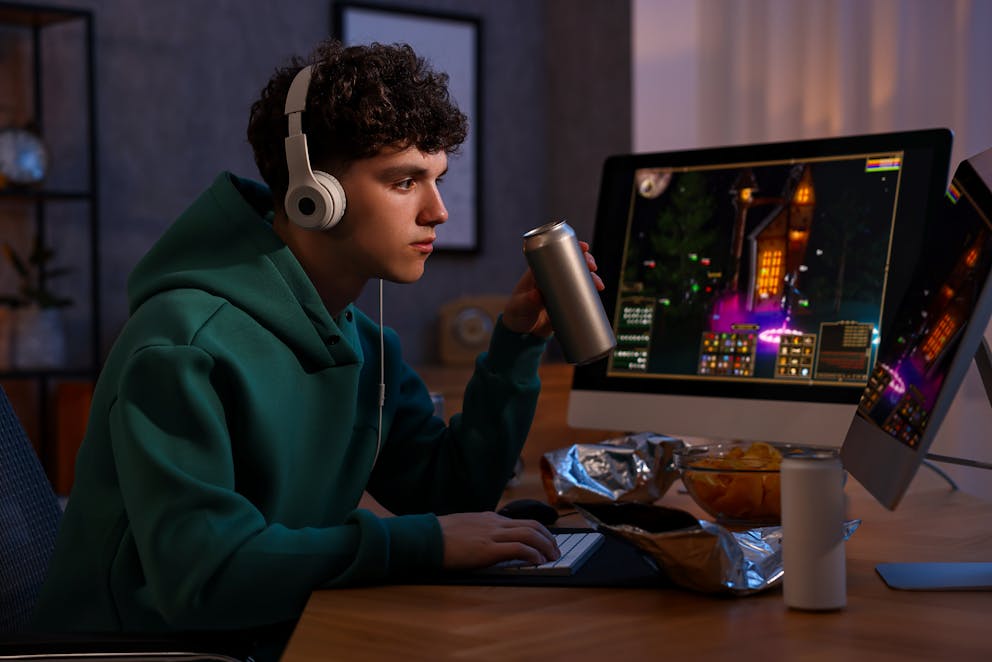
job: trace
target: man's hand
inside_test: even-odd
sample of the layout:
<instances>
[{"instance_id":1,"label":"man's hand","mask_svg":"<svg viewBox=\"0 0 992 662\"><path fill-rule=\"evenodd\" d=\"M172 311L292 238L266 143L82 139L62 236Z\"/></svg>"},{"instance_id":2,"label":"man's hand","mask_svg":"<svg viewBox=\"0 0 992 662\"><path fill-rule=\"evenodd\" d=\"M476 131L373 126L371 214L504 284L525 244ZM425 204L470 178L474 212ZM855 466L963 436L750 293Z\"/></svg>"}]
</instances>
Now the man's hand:
<instances>
[{"instance_id":1,"label":"man's hand","mask_svg":"<svg viewBox=\"0 0 992 662\"><path fill-rule=\"evenodd\" d=\"M457 570L485 568L503 561L522 560L535 565L558 559L560 555L552 534L541 524L533 520L517 520L504 517L493 512L451 514L438 517L444 540L443 568Z\"/></svg>"},{"instance_id":2,"label":"man's hand","mask_svg":"<svg viewBox=\"0 0 992 662\"><path fill-rule=\"evenodd\" d=\"M544 304L544 300L538 288L532 272L529 268L518 282L504 310L502 320L508 330L518 333L528 333L541 337L549 337L553 330ZM597 268L595 260L589 252L589 244L579 240L580 245L592 276L593 282L599 292L606 288L596 272Z\"/></svg>"}]
</instances>

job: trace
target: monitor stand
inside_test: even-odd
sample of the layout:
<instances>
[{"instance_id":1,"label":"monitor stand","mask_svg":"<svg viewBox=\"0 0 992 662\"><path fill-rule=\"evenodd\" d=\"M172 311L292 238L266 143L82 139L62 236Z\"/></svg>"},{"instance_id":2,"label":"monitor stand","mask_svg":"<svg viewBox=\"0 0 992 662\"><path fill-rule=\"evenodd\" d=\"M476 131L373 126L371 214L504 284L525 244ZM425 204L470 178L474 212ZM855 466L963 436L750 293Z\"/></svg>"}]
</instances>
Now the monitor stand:
<instances>
[{"instance_id":1,"label":"monitor stand","mask_svg":"<svg viewBox=\"0 0 992 662\"><path fill-rule=\"evenodd\" d=\"M915 562L913 563L884 563L876 565L876 571L890 588L902 590L933 591L992 591L992 562Z\"/></svg>"},{"instance_id":2,"label":"monitor stand","mask_svg":"<svg viewBox=\"0 0 992 662\"><path fill-rule=\"evenodd\" d=\"M876 571L890 588L902 590L935 591L985 591L992 590L992 562L915 562L911 563L884 563L876 565ZM990 405L992 404L992 354L984 337L975 354L975 362L982 380ZM926 456L932 460L960 464L988 469L992 469L988 464L962 459L933 454Z\"/></svg>"}]
</instances>

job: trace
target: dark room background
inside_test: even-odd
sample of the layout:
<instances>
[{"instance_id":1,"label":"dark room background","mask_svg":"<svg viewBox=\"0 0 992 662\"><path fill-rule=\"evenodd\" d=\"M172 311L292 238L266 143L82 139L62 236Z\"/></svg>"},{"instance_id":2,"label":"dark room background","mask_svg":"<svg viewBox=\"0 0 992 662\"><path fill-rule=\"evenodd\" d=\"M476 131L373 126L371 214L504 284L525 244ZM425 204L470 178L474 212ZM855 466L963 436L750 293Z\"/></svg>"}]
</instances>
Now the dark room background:
<instances>
[{"instance_id":1,"label":"dark room background","mask_svg":"<svg viewBox=\"0 0 992 662\"><path fill-rule=\"evenodd\" d=\"M125 284L132 267L171 222L223 170L258 177L244 133L250 106L274 68L333 33L331 0L165 0L48 0L45 5L93 10L98 191L100 324L99 345L105 355L126 318ZM392 0L375 4L476 16L481 24L481 129L476 142L482 168L480 252L472 254L438 252L430 259L425 277L412 286L385 285L385 322L404 336L407 361L418 364L437 361L436 318L441 304L464 295L508 294L525 266L521 250L521 233L554 217L566 217L582 237L590 239L601 164L606 155L631 149L630 6L626 0ZM62 134L64 147L52 150L51 179L70 182L86 171L85 145L73 139L85 109L80 107L81 76L52 71L45 83L45 131L55 140ZM15 123L31 112L30 99L13 92L24 80L30 56L7 29L0 31L0 54L5 80L0 87L2 122ZM87 268L85 224L51 225L49 240L63 262ZM88 308L80 304L66 310L71 357L87 351ZM68 29L64 38L50 39L43 50L45 59L74 59L82 36ZM87 279L81 275L61 284L80 303L89 297ZM4 223L0 231L13 242L27 243L23 224ZM375 315L375 288L372 283L358 304ZM7 290L12 275L3 273L0 283Z\"/></svg>"}]
</instances>

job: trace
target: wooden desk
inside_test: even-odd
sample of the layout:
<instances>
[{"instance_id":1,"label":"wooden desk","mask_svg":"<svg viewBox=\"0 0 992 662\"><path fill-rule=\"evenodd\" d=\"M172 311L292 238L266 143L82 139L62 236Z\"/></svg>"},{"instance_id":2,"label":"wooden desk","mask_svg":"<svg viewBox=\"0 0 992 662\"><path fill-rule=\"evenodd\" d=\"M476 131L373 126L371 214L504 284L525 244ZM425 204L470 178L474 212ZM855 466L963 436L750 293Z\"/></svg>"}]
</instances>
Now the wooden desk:
<instances>
[{"instance_id":1,"label":"wooden desk","mask_svg":"<svg viewBox=\"0 0 992 662\"><path fill-rule=\"evenodd\" d=\"M833 613L805 613L785 609L779 589L744 598L712 597L678 589L639 589L431 586L387 586L314 592L283 657L284 662L329 660L466 659L482 660L711 659L919 660L992 660L992 593L923 593L889 590L876 574L873 566L884 561L992 561L992 504L950 489L931 472L923 468L897 511L887 511L853 480L848 482L849 514L864 522L847 544L848 608ZM563 387L567 396L567 366L546 366L538 419L524 454L526 468L523 480L506 497L542 496L536 459L546 450L571 444L590 434L587 430L573 437L564 422ZM660 503L703 515L675 485Z\"/></svg>"}]
</instances>

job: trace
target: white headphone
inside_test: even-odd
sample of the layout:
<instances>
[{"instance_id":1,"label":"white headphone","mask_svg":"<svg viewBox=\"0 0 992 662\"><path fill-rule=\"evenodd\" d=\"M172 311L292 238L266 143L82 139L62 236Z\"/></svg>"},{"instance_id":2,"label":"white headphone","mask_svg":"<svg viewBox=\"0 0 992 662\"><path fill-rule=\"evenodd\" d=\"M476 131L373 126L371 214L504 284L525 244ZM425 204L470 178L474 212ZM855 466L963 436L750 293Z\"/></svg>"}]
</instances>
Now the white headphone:
<instances>
[{"instance_id":1,"label":"white headphone","mask_svg":"<svg viewBox=\"0 0 992 662\"><path fill-rule=\"evenodd\" d=\"M296 224L307 229L323 230L331 228L341 220L346 207L346 196L343 188L336 178L324 172L311 170L306 137L302 130L302 114L305 108L313 64L301 69L293 79L286 98L285 113L288 118L289 130L285 142L285 148L288 173L288 187L284 202L285 209L289 219Z\"/></svg>"}]
</instances>

